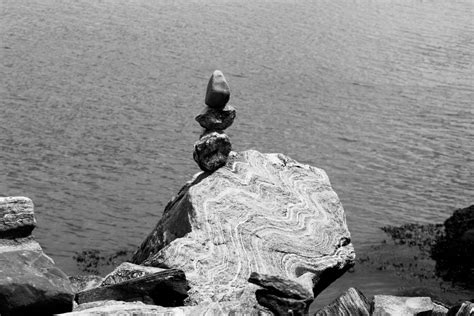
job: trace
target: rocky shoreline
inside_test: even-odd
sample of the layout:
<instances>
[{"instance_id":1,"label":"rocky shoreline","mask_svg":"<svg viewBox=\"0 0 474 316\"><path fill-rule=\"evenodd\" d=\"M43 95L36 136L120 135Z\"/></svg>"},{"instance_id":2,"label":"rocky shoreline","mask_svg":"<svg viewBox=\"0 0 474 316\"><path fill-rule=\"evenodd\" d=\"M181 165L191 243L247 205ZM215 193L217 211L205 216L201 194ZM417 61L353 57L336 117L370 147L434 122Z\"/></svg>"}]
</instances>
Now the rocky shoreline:
<instances>
[{"instance_id":1,"label":"rocky shoreline","mask_svg":"<svg viewBox=\"0 0 474 316\"><path fill-rule=\"evenodd\" d=\"M27 197L0 197L0 315L238 315L473 315L474 304L468 300L448 304L431 295L383 295L379 293L369 298L364 295L357 284L352 284L332 302L316 309L311 307L319 295L348 271L372 265L402 273L412 273L409 277L425 278L430 273L453 282L471 284L474 206L458 211L442 226L411 226L383 228L395 242L356 258L343 208L324 170L300 163L282 154L266 154L253 150L233 152L228 138L222 131L233 123L236 110L226 105L231 95L228 85L221 71L215 71L210 79L205 100L207 107L196 119L205 130L194 146L194 159L201 169L169 202L155 227L131 256L105 276L93 275L101 262L113 263L127 252L106 258L93 251L78 255L76 259L90 275L67 277L43 251L32 235L36 224L33 202ZM402 252L393 250L401 245L419 251L421 261L434 257L438 263L430 272L425 267L403 262Z\"/></svg>"},{"instance_id":2,"label":"rocky shoreline","mask_svg":"<svg viewBox=\"0 0 474 316\"><path fill-rule=\"evenodd\" d=\"M189 283L183 270L151 267L124 262L106 276L90 275L67 277L42 250L31 235L35 222L32 200L24 197L0 198L0 228L3 237L0 241L0 259L3 263L0 284L0 315L46 315L66 313L65 315L165 315L191 315L211 313L215 315L238 313L239 307L220 302L202 302L196 305L185 302L189 297ZM406 289L398 295L375 295L370 300L356 287L350 287L331 303L317 310L307 309L314 298L302 284L282 277L252 273L248 281L264 288L268 293L262 297L274 297L273 304L260 299L255 306L243 310L242 314L267 314L286 315L291 308L293 315L471 315L474 305L466 301L473 292L471 288L454 287L452 283L444 281L436 273L436 266L425 262L437 246L436 241L445 241L447 235L444 231L444 225L428 225L410 224L399 227L383 227L394 241L372 247L370 254L361 254L354 269L371 267L380 270L389 270L398 275L407 278L425 279L425 287ZM459 210L447 221L448 225L461 214L472 211L472 207ZM403 263L408 259L412 259L411 263ZM105 265L111 261L104 260ZM264 305L257 308L258 303Z\"/></svg>"}]
</instances>

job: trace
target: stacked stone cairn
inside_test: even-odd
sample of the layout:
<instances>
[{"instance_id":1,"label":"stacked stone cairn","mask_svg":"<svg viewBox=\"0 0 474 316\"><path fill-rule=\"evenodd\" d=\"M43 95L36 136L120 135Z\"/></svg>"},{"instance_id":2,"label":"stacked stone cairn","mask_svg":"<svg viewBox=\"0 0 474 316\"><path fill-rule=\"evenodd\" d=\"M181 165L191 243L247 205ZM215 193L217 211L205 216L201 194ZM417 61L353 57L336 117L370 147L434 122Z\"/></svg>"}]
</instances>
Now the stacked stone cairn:
<instances>
[{"instance_id":1,"label":"stacked stone cairn","mask_svg":"<svg viewBox=\"0 0 474 316\"><path fill-rule=\"evenodd\" d=\"M222 72L216 69L213 73L208 83L205 100L206 108L194 119L205 129L199 139L194 145L194 150L193 157L199 166L203 171L212 172L225 165L232 148L229 138L223 131L232 125L236 115L236 109L230 105L227 105L230 97L230 88Z\"/></svg>"}]
</instances>

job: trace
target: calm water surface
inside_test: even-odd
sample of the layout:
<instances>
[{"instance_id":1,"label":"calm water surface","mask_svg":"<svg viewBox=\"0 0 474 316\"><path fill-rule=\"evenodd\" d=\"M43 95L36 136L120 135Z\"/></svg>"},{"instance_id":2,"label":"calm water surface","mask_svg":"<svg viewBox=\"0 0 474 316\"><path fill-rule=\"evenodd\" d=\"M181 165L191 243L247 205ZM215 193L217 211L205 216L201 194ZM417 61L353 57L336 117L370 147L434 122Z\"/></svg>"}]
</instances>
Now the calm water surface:
<instances>
[{"instance_id":1,"label":"calm water surface","mask_svg":"<svg viewBox=\"0 0 474 316\"><path fill-rule=\"evenodd\" d=\"M72 257L75 252L92 248L110 251L136 247L156 224L166 203L198 169L192 158L192 146L201 131L193 117L202 109L208 77L214 69L222 70L230 83L232 91L231 103L238 109L237 119L228 132L235 150L256 149L263 152L282 152L300 161L325 169L344 206L356 250L381 239L380 226L417 221L427 223L443 221L453 210L474 203L474 141L474 42L474 1L387 1L240 1L56 0L0 0L0 196L23 195L34 199L38 224L35 235L45 249L67 273L77 273Z\"/></svg>"}]
</instances>

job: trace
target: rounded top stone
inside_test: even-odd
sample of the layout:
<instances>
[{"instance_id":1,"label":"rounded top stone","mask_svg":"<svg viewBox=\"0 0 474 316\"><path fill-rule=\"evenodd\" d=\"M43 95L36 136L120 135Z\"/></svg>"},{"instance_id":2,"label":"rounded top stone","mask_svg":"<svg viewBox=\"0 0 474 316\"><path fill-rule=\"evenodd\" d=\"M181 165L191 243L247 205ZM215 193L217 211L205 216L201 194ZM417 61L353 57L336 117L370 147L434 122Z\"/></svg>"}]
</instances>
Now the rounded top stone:
<instances>
[{"instance_id":1,"label":"rounded top stone","mask_svg":"<svg viewBox=\"0 0 474 316\"><path fill-rule=\"evenodd\" d=\"M205 100L205 104L212 108L221 109L225 107L230 98L230 89L228 84L222 72L216 69L211 76L208 83Z\"/></svg>"}]
</instances>

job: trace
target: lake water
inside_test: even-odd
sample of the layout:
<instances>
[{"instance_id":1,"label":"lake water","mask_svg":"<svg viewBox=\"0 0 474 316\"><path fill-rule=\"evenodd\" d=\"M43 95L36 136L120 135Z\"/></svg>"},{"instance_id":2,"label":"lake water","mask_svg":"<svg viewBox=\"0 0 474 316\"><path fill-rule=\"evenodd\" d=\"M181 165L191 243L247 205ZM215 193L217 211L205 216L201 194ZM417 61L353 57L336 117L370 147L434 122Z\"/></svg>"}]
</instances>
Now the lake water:
<instances>
[{"instance_id":1,"label":"lake water","mask_svg":"<svg viewBox=\"0 0 474 316\"><path fill-rule=\"evenodd\" d=\"M325 169L344 206L356 250L380 240L382 234L378 227L389 224L442 222L457 208L474 203L474 69L474 4L472 0L450 1L368 1L246 1L46 0L0 0L0 196L22 195L33 198L38 225L34 233L44 248L68 274L78 273L72 258L76 252L91 248L109 251L137 247L157 222L167 201L199 170L192 158L193 143L199 138L200 128L193 118L202 110L208 78L214 69L223 70L232 88L231 104L237 108L237 119L228 132L235 150L257 149L262 152L282 152L299 161Z\"/></svg>"}]
</instances>

